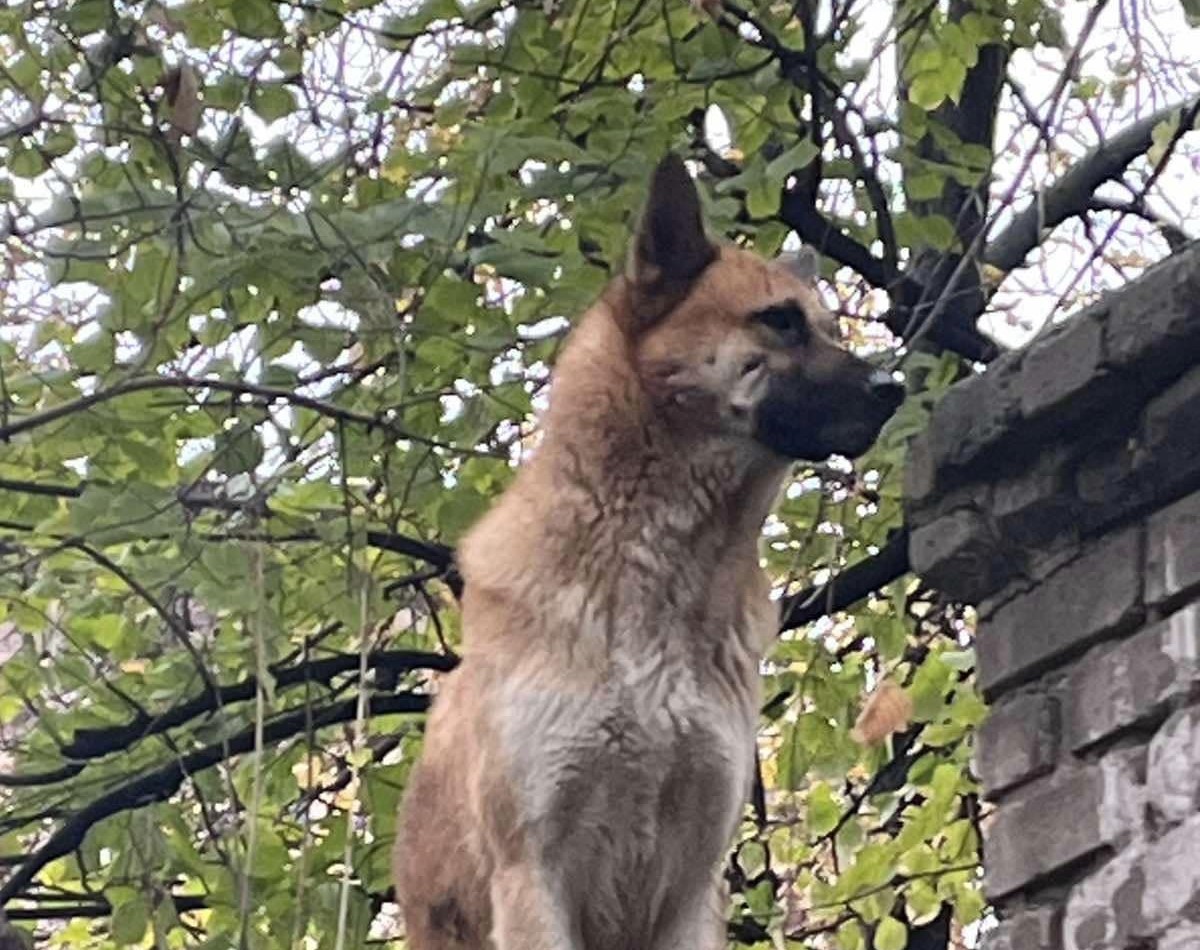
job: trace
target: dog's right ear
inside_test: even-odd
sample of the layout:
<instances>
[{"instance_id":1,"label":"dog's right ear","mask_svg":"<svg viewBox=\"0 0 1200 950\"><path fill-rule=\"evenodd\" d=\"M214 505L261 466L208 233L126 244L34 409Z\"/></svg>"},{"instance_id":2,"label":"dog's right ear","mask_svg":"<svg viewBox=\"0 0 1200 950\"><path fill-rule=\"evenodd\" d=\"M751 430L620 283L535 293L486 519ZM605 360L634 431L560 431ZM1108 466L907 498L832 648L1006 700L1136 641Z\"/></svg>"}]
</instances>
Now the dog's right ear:
<instances>
[{"instance_id":1,"label":"dog's right ear","mask_svg":"<svg viewBox=\"0 0 1200 950\"><path fill-rule=\"evenodd\" d=\"M669 152L655 169L630 263L630 277L635 296L637 329L644 329L681 299L691 284L717 256L717 250L705 233L699 194L681 158Z\"/></svg>"}]
</instances>

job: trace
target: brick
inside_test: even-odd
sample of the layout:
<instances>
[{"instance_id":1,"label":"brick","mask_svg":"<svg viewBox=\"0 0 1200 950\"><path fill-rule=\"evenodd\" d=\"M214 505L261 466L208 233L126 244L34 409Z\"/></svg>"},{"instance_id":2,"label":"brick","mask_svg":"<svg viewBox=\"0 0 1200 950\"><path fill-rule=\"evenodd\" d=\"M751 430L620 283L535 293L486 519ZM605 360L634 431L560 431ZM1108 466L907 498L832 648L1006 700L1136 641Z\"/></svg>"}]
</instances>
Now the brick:
<instances>
[{"instance_id":1,"label":"brick","mask_svg":"<svg viewBox=\"0 0 1200 950\"><path fill-rule=\"evenodd\" d=\"M910 560L913 571L933 586L953 596L969 602L978 600L997 589L1014 576L1016 561L1002 549L986 519L974 509L961 508L915 528L910 539Z\"/></svg>"},{"instance_id":2,"label":"brick","mask_svg":"<svg viewBox=\"0 0 1200 950\"><path fill-rule=\"evenodd\" d=\"M1001 481L995 486L991 511L998 532L1005 542L1020 548L1039 548L1064 543L1075 543L1078 535L1078 520L1074 493L1071 489L1069 467L1070 449L1062 445L1048 447L1040 453L1034 464L1018 475Z\"/></svg>"},{"instance_id":3,"label":"brick","mask_svg":"<svg viewBox=\"0 0 1200 950\"><path fill-rule=\"evenodd\" d=\"M1118 433L1090 448L1078 462L1074 479L1074 494L1080 510L1080 530L1085 533L1093 533L1110 525L1151 501L1154 487L1136 469L1139 456L1139 444L1135 425L1123 423L1115 426Z\"/></svg>"},{"instance_id":4,"label":"brick","mask_svg":"<svg viewBox=\"0 0 1200 950\"><path fill-rule=\"evenodd\" d=\"M990 797L1052 770L1057 753L1058 743L1058 713L1056 701L1042 693L1017 695L992 708L977 733L975 751L976 769Z\"/></svg>"},{"instance_id":5,"label":"brick","mask_svg":"<svg viewBox=\"0 0 1200 950\"><path fill-rule=\"evenodd\" d=\"M1022 351L1016 351L998 360L984 373L970 377L956 384L933 410L928 428L933 461L937 468L963 468L1007 435L1020 416L1019 380Z\"/></svg>"},{"instance_id":6,"label":"brick","mask_svg":"<svg viewBox=\"0 0 1200 950\"><path fill-rule=\"evenodd\" d=\"M1122 730L1148 722L1161 715L1170 701L1191 691L1200 681L1200 605L1192 605L1115 646L1097 648L1088 654L1071 670L1062 693L1064 733L1069 747L1077 751L1116 735Z\"/></svg>"},{"instance_id":7,"label":"brick","mask_svg":"<svg viewBox=\"0 0 1200 950\"><path fill-rule=\"evenodd\" d=\"M914 511L918 511L925 507L931 499L937 486L937 471L929 432L925 431L911 440L908 446L904 470L904 487L903 491L907 506Z\"/></svg>"},{"instance_id":8,"label":"brick","mask_svg":"<svg viewBox=\"0 0 1200 950\"><path fill-rule=\"evenodd\" d=\"M1107 758L1093 767L1049 779L1020 791L1014 799L1001 804L986 837L985 893L993 900L1005 897L1059 869L1072 864L1132 835L1137 830L1142 796L1135 769L1126 758Z\"/></svg>"},{"instance_id":9,"label":"brick","mask_svg":"<svg viewBox=\"0 0 1200 950\"><path fill-rule=\"evenodd\" d=\"M1200 708L1195 707L1176 712L1157 732L1150 744L1147 785L1147 798L1152 811L1167 823L1183 821L1200 811Z\"/></svg>"},{"instance_id":10,"label":"brick","mask_svg":"<svg viewBox=\"0 0 1200 950\"><path fill-rule=\"evenodd\" d=\"M1103 440L1084 451L1074 473L1075 489L1080 511L1080 529L1087 534L1144 510L1170 501L1200 485L1200 441L1195 435L1200 429L1200 367L1195 368L1149 402L1143 404L1137 391L1130 394L1125 409L1118 407L1103 418ZM1129 409L1141 410L1138 418L1130 419Z\"/></svg>"},{"instance_id":11,"label":"brick","mask_svg":"<svg viewBox=\"0 0 1200 950\"><path fill-rule=\"evenodd\" d=\"M1091 309L1077 316L1028 350L1022 363L1020 382L1020 407L1023 418L1033 419L1044 414L1053 413L1058 427L1076 420L1098 404L1111 391L1113 378L1102 369L1105 357L1104 348L1103 309Z\"/></svg>"},{"instance_id":12,"label":"brick","mask_svg":"<svg viewBox=\"0 0 1200 950\"><path fill-rule=\"evenodd\" d=\"M1200 913L1200 837L1200 815L1196 815L1165 834L1148 848L1145 864L1148 871L1142 903L1142 914L1151 932L1160 932Z\"/></svg>"},{"instance_id":13,"label":"brick","mask_svg":"<svg viewBox=\"0 0 1200 950\"><path fill-rule=\"evenodd\" d=\"M985 950L1061 950L1061 914L1056 907L1040 907L1021 912L1005 920L986 937Z\"/></svg>"},{"instance_id":14,"label":"brick","mask_svg":"<svg viewBox=\"0 0 1200 950\"><path fill-rule=\"evenodd\" d=\"M1195 588L1200 588L1200 491L1160 511L1149 519L1147 533L1146 599L1148 604L1155 605Z\"/></svg>"},{"instance_id":15,"label":"brick","mask_svg":"<svg viewBox=\"0 0 1200 950\"><path fill-rule=\"evenodd\" d=\"M1108 364L1134 376L1145 385L1152 385L1194 363L1200 356L1200 244L1194 244L1189 248L1172 256L1149 270L1136 281L1109 297L1110 314L1106 323L1106 347Z\"/></svg>"},{"instance_id":16,"label":"brick","mask_svg":"<svg viewBox=\"0 0 1200 950\"><path fill-rule=\"evenodd\" d=\"M999 687L1027 678L1136 620L1140 611L1142 578L1140 525L1096 542L1079 557L1053 573L1042 584L999 608L980 628L977 638L978 667L981 688L989 698Z\"/></svg>"},{"instance_id":17,"label":"brick","mask_svg":"<svg viewBox=\"0 0 1200 950\"><path fill-rule=\"evenodd\" d=\"M1142 933L1147 929L1142 917L1142 904L1146 881L1144 853L1140 845L1135 844L1113 857L1110 861L1077 884L1068 897L1063 915L1062 932L1064 950L1125 950L1131 936Z\"/></svg>"},{"instance_id":18,"label":"brick","mask_svg":"<svg viewBox=\"0 0 1200 950\"><path fill-rule=\"evenodd\" d=\"M1196 366L1146 405L1135 473L1144 484L1143 491L1152 493L1154 498L1163 501L1169 500L1188 490L1195 488L1200 481L1200 412L1200 366Z\"/></svg>"}]
</instances>

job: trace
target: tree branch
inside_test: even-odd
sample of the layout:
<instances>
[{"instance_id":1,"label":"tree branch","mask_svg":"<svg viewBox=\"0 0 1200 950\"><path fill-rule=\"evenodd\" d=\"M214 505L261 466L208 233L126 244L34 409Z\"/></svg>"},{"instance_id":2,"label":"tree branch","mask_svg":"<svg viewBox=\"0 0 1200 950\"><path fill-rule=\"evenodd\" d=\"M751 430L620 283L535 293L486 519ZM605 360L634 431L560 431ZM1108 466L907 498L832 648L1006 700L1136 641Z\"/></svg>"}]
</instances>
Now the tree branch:
<instances>
[{"instance_id":1,"label":"tree branch","mask_svg":"<svg viewBox=\"0 0 1200 950\"><path fill-rule=\"evenodd\" d=\"M1172 253L1176 253L1192 240L1186 232L1148 207L1144 200L1121 201L1094 197L1090 200L1087 210L1093 212L1107 212L1136 216L1155 226L1167 244Z\"/></svg>"},{"instance_id":2,"label":"tree branch","mask_svg":"<svg viewBox=\"0 0 1200 950\"><path fill-rule=\"evenodd\" d=\"M439 542L419 539L380 529L367 531L367 543L375 548L401 554L422 561L443 572L443 578L456 597L461 595L462 581L454 567L454 549ZM89 483L83 482L72 485L34 482L0 477L0 490L43 496L69 498L80 498ZM237 502L216 497L203 491L179 489L178 496L180 504L189 509L240 510L245 507ZM260 540L265 542L314 541L323 540L315 532L302 532L287 535L275 536L265 535L255 538L239 535L229 537L241 540ZM82 542L76 538L63 538L63 542L76 546ZM264 503L257 513L261 516L271 515ZM9 522L8 527L16 529L22 527ZM26 530L32 532L34 526L30 525Z\"/></svg>"},{"instance_id":3,"label":"tree branch","mask_svg":"<svg viewBox=\"0 0 1200 950\"><path fill-rule=\"evenodd\" d=\"M1020 266L1027 255L1041 244L1044 231L1054 228L1068 218L1085 213L1093 203L1093 194L1099 186L1119 176L1129 164L1148 150L1153 143L1153 131L1159 124L1200 105L1200 96L1159 111L1133 124L1084 155L1059 179L1037 194L1029 206L1015 216L1008 226L986 245L982 256L985 263L1007 272Z\"/></svg>"},{"instance_id":4,"label":"tree branch","mask_svg":"<svg viewBox=\"0 0 1200 950\"><path fill-rule=\"evenodd\" d=\"M75 919L92 919L109 917L112 912L112 905L102 894L90 895L80 895L74 903L56 902L51 906L39 905L38 897L22 894L17 899L30 902L36 906L11 908L5 911L5 916L12 921L67 921ZM183 913L205 909L210 905L203 895L172 894L167 897L173 902L176 913Z\"/></svg>"},{"instance_id":5,"label":"tree branch","mask_svg":"<svg viewBox=\"0 0 1200 950\"><path fill-rule=\"evenodd\" d=\"M797 233L801 240L823 254L852 269L875 287L890 290L905 278L889 268L885 261L872 255L867 247L847 235L797 189L784 192L779 214L782 221Z\"/></svg>"},{"instance_id":6,"label":"tree branch","mask_svg":"<svg viewBox=\"0 0 1200 950\"><path fill-rule=\"evenodd\" d=\"M70 742L62 748L62 755L72 759L91 759L129 748L135 742L180 726L194 718L215 711L223 706L252 699L259 686L257 677L251 676L237 683L217 688L216 694L205 692L152 717L139 717L121 725L76 730ZM269 668L276 689L314 682L327 684L337 675L358 670L362 659L358 654L340 654L311 662ZM422 670L446 672L458 665L458 658L440 654L407 650L373 651L364 660L368 669L395 672Z\"/></svg>"},{"instance_id":7,"label":"tree branch","mask_svg":"<svg viewBox=\"0 0 1200 950\"><path fill-rule=\"evenodd\" d=\"M17 897L49 863L72 852L81 845L88 831L99 822L116 814L170 798L179 788L185 778L212 767L233 756L247 753L256 746L256 729L252 726L224 740L214 742L165 765L118 784L92 801L66 821L12 873L0 888L0 908ZM317 728L355 720L358 714L358 697L352 697L315 710L300 707L263 726L262 739L263 743L276 743ZM429 697L412 693L369 696L368 715L424 713L429 707Z\"/></svg>"},{"instance_id":8,"label":"tree branch","mask_svg":"<svg viewBox=\"0 0 1200 950\"><path fill-rule=\"evenodd\" d=\"M794 629L833 613L846 609L908 572L910 568L908 550L908 530L906 525L893 532L878 554L858 562L836 574L826 584L811 587L784 598L781 607L780 632Z\"/></svg>"},{"instance_id":9,"label":"tree branch","mask_svg":"<svg viewBox=\"0 0 1200 950\"><path fill-rule=\"evenodd\" d=\"M129 379L51 408L22 418L0 427L0 441L9 441L15 436L41 427L125 395L161 389L207 389L239 395L247 395L261 400L286 402L338 421L359 424L384 431L396 438L465 454L494 457L492 453L457 446L411 432L395 424L385 414L371 415L342 408L324 401L296 393L288 389L227 380L182 376L178 377L140 377Z\"/></svg>"}]
</instances>

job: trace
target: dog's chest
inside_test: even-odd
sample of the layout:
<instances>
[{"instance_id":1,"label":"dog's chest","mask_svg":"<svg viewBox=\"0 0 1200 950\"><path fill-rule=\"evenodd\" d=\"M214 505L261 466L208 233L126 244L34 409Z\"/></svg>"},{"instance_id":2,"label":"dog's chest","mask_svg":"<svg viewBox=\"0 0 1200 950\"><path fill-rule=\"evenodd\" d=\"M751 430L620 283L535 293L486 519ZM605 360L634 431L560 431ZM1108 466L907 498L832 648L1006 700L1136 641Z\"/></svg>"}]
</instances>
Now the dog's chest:
<instances>
[{"instance_id":1,"label":"dog's chest","mask_svg":"<svg viewBox=\"0 0 1200 950\"><path fill-rule=\"evenodd\" d=\"M756 656L738 647L736 636L716 644L684 635L673 639L659 630L657 636L615 642L604 671L565 681L562 687L517 686L504 713L506 739L521 785L525 818L554 837L568 838L591 833L633 850L667 838L696 841L692 834L721 839L727 836L748 790L758 698Z\"/></svg>"}]
</instances>

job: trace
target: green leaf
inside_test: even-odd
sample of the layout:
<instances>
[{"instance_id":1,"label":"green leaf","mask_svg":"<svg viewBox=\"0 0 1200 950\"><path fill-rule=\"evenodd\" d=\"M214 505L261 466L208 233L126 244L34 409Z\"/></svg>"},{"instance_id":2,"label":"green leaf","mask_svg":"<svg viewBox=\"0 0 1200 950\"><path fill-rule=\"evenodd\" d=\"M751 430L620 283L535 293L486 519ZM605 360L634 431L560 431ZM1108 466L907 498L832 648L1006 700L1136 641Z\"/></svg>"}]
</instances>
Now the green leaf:
<instances>
[{"instance_id":1,"label":"green leaf","mask_svg":"<svg viewBox=\"0 0 1200 950\"><path fill-rule=\"evenodd\" d=\"M849 920L839 926L836 932L836 937L839 950L863 950L865 943L861 924L854 920Z\"/></svg>"},{"instance_id":2,"label":"green leaf","mask_svg":"<svg viewBox=\"0 0 1200 950\"><path fill-rule=\"evenodd\" d=\"M77 143L76 133L69 125L63 125L58 127L48 136L42 148L44 154L50 159L56 159L70 152Z\"/></svg>"},{"instance_id":3,"label":"green leaf","mask_svg":"<svg viewBox=\"0 0 1200 950\"><path fill-rule=\"evenodd\" d=\"M125 898L119 903L114 904L110 926L112 938L118 945L127 946L141 942L149 924L150 910L149 900L143 895L135 893Z\"/></svg>"},{"instance_id":4,"label":"green leaf","mask_svg":"<svg viewBox=\"0 0 1200 950\"><path fill-rule=\"evenodd\" d=\"M283 36L283 26L275 6L268 0L235 0L232 6L234 26L244 36L256 39L268 39Z\"/></svg>"},{"instance_id":5,"label":"green leaf","mask_svg":"<svg viewBox=\"0 0 1200 950\"><path fill-rule=\"evenodd\" d=\"M1056 49L1065 50L1067 46L1067 39L1059 12L1048 7L1043 11L1039 31L1039 40L1042 44Z\"/></svg>"},{"instance_id":6,"label":"green leaf","mask_svg":"<svg viewBox=\"0 0 1200 950\"><path fill-rule=\"evenodd\" d=\"M908 97L911 102L925 110L929 111L934 109L944 101L948 94L944 80L940 73L934 72L926 72L915 76L909 86Z\"/></svg>"},{"instance_id":7,"label":"green leaf","mask_svg":"<svg viewBox=\"0 0 1200 950\"><path fill-rule=\"evenodd\" d=\"M252 472L263 460L264 448L261 440L253 425L239 424L216 439L213 465L217 470L231 475Z\"/></svg>"},{"instance_id":8,"label":"green leaf","mask_svg":"<svg viewBox=\"0 0 1200 950\"><path fill-rule=\"evenodd\" d=\"M767 178L781 188L788 175L800 168L808 166L819 154L819 150L815 144L807 138L803 138L794 146L787 150L767 164L765 171Z\"/></svg>"},{"instance_id":9,"label":"green leaf","mask_svg":"<svg viewBox=\"0 0 1200 950\"><path fill-rule=\"evenodd\" d=\"M6 691L0 693L0 725L7 725L15 721L26 709L25 705L19 697Z\"/></svg>"},{"instance_id":10,"label":"green leaf","mask_svg":"<svg viewBox=\"0 0 1200 950\"><path fill-rule=\"evenodd\" d=\"M485 264L491 266L500 274L528 286L547 286L552 283L556 269L560 266L557 258L531 253L512 247L497 243L483 246L473 251L470 258L477 264Z\"/></svg>"},{"instance_id":11,"label":"green leaf","mask_svg":"<svg viewBox=\"0 0 1200 950\"><path fill-rule=\"evenodd\" d=\"M960 101L961 95L967 72L967 64L957 59L947 60L942 76L944 95L957 105Z\"/></svg>"},{"instance_id":12,"label":"green leaf","mask_svg":"<svg viewBox=\"0 0 1200 950\"><path fill-rule=\"evenodd\" d=\"M47 169L48 165L42 155L36 148L28 146L19 146L11 151L7 166L8 170L15 176L28 179L35 178Z\"/></svg>"},{"instance_id":13,"label":"green leaf","mask_svg":"<svg viewBox=\"0 0 1200 950\"><path fill-rule=\"evenodd\" d=\"M109 24L113 14L111 0L76 0L68 5L65 22L76 35L81 36L103 29Z\"/></svg>"},{"instance_id":14,"label":"green leaf","mask_svg":"<svg viewBox=\"0 0 1200 950\"><path fill-rule=\"evenodd\" d=\"M934 73L942 70L945 60L944 50L940 46L930 44L922 47L914 53L909 64L908 73L914 76L924 73Z\"/></svg>"},{"instance_id":15,"label":"green leaf","mask_svg":"<svg viewBox=\"0 0 1200 950\"><path fill-rule=\"evenodd\" d=\"M1179 128L1182 116L1182 112L1176 111L1155 125L1151 131L1151 137L1152 143L1146 154L1148 159L1152 165L1157 166L1162 162Z\"/></svg>"},{"instance_id":16,"label":"green leaf","mask_svg":"<svg viewBox=\"0 0 1200 950\"><path fill-rule=\"evenodd\" d=\"M874 938L875 950L904 950L907 944L907 928L903 922L891 917L882 919L877 927Z\"/></svg>"},{"instance_id":17,"label":"green leaf","mask_svg":"<svg viewBox=\"0 0 1200 950\"><path fill-rule=\"evenodd\" d=\"M243 78L226 74L205 88L204 96L205 104L219 109L233 110L242 105L245 100L247 84Z\"/></svg>"},{"instance_id":18,"label":"green leaf","mask_svg":"<svg viewBox=\"0 0 1200 950\"><path fill-rule=\"evenodd\" d=\"M957 238L953 225L949 219L941 215L928 215L919 219L918 227L923 243L935 249L944 251L950 249L954 244Z\"/></svg>"},{"instance_id":19,"label":"green leaf","mask_svg":"<svg viewBox=\"0 0 1200 950\"><path fill-rule=\"evenodd\" d=\"M780 785L786 790L793 791L803 787L806 780L810 759L805 748L799 722L784 725L778 763Z\"/></svg>"},{"instance_id":20,"label":"green leaf","mask_svg":"<svg viewBox=\"0 0 1200 950\"><path fill-rule=\"evenodd\" d=\"M821 836L829 833L837 824L841 815L841 806L826 783L820 781L812 787L808 795L807 825L810 835Z\"/></svg>"},{"instance_id":21,"label":"green leaf","mask_svg":"<svg viewBox=\"0 0 1200 950\"><path fill-rule=\"evenodd\" d=\"M42 63L33 55L28 53L16 59L9 69L9 77L16 87L23 91L32 89L37 86L42 70Z\"/></svg>"},{"instance_id":22,"label":"green leaf","mask_svg":"<svg viewBox=\"0 0 1200 950\"><path fill-rule=\"evenodd\" d=\"M272 122L290 114L296 107L296 101L289 87L281 83L266 83L256 88L250 107L265 121Z\"/></svg>"},{"instance_id":23,"label":"green leaf","mask_svg":"<svg viewBox=\"0 0 1200 950\"><path fill-rule=\"evenodd\" d=\"M945 177L932 172L910 175L905 181L906 190L911 200L916 201L932 200L941 197L945 184Z\"/></svg>"}]
</instances>

